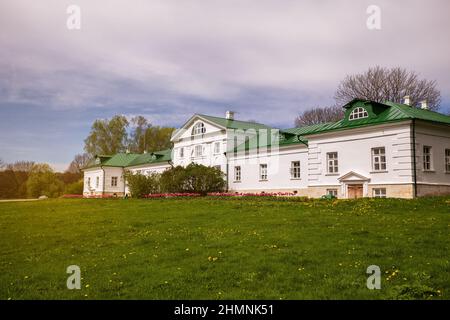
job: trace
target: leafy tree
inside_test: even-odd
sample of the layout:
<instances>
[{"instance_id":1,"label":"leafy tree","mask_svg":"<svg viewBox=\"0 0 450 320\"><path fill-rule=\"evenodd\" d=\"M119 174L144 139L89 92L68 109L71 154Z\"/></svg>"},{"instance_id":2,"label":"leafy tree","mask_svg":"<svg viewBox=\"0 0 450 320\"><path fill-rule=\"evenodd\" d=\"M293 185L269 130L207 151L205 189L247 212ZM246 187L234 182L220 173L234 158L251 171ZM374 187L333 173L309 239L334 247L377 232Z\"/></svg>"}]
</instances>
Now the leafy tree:
<instances>
[{"instance_id":1,"label":"leafy tree","mask_svg":"<svg viewBox=\"0 0 450 320\"><path fill-rule=\"evenodd\" d=\"M172 134L175 129L174 128L166 127L152 126L147 119L142 116L137 116L132 118L131 122L134 128L130 134L129 143L129 148L132 152L139 153L143 153L144 151L151 152L162 150L166 149L171 147L170 139Z\"/></svg>"},{"instance_id":2,"label":"leafy tree","mask_svg":"<svg viewBox=\"0 0 450 320\"><path fill-rule=\"evenodd\" d=\"M85 151L91 156L102 154L114 154L119 152L123 152L126 150L127 142L127 130L129 123L125 116L117 115L110 119L99 119L94 122L91 128L91 131L89 135L85 140Z\"/></svg>"},{"instance_id":3,"label":"leafy tree","mask_svg":"<svg viewBox=\"0 0 450 320\"><path fill-rule=\"evenodd\" d=\"M64 193L67 194L83 194L83 179L80 180L75 182L74 182L65 186Z\"/></svg>"},{"instance_id":4,"label":"leafy tree","mask_svg":"<svg viewBox=\"0 0 450 320\"><path fill-rule=\"evenodd\" d=\"M331 106L322 108L318 107L305 111L301 114L295 119L295 127L299 127L317 124L329 122L334 122L339 120L343 118L344 113L343 108L338 106Z\"/></svg>"},{"instance_id":5,"label":"leafy tree","mask_svg":"<svg viewBox=\"0 0 450 320\"><path fill-rule=\"evenodd\" d=\"M35 162L31 161L17 161L13 163L6 165L6 168L9 170L15 171L15 172L19 171L24 172L30 172L33 167L35 164Z\"/></svg>"},{"instance_id":6,"label":"leafy tree","mask_svg":"<svg viewBox=\"0 0 450 320\"><path fill-rule=\"evenodd\" d=\"M66 171L66 172L71 173L81 173L81 169L87 165L92 158L88 153L85 153L81 154L76 154L73 160L70 164Z\"/></svg>"},{"instance_id":7,"label":"leafy tree","mask_svg":"<svg viewBox=\"0 0 450 320\"><path fill-rule=\"evenodd\" d=\"M165 192L179 192L198 193L204 195L210 192L220 192L224 190L226 185L223 173L218 168L205 166L198 164L192 163L185 167L177 166L167 170L161 174L161 189Z\"/></svg>"},{"instance_id":8,"label":"leafy tree","mask_svg":"<svg viewBox=\"0 0 450 320\"><path fill-rule=\"evenodd\" d=\"M129 187L130 192L133 197L140 198L144 196L152 193L156 193L160 192L160 174L154 173L149 174L151 175L145 175L138 173L134 174L130 172L125 172L125 178Z\"/></svg>"},{"instance_id":9,"label":"leafy tree","mask_svg":"<svg viewBox=\"0 0 450 320\"><path fill-rule=\"evenodd\" d=\"M5 170L0 172L0 198L8 199L9 198L17 198L18 190L19 186L17 181L16 179L15 172L11 170Z\"/></svg>"},{"instance_id":10,"label":"leafy tree","mask_svg":"<svg viewBox=\"0 0 450 320\"><path fill-rule=\"evenodd\" d=\"M59 180L57 176L53 171L48 164L35 164L30 171L30 175L26 183L27 187L28 196L35 198L44 195L48 197L56 197L61 195L64 186L62 181Z\"/></svg>"},{"instance_id":11,"label":"leafy tree","mask_svg":"<svg viewBox=\"0 0 450 320\"><path fill-rule=\"evenodd\" d=\"M337 104L343 105L355 98L367 99L379 102L390 101L400 103L405 96L410 96L412 106L416 106L421 100L427 100L430 110L438 110L441 99L441 95L437 87L436 81L431 81L424 79L420 79L417 73L399 67L390 69L376 66L361 74L349 75L340 83L336 92L335 97Z\"/></svg>"}]
</instances>

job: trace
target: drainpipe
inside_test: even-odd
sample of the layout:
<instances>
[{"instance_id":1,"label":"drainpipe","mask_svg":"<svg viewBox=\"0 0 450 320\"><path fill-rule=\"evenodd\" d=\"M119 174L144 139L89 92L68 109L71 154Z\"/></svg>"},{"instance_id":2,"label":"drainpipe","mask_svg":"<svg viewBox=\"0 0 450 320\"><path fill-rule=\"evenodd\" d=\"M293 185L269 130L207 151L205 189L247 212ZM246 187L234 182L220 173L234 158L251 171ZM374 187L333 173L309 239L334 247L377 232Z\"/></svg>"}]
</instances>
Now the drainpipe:
<instances>
[{"instance_id":1,"label":"drainpipe","mask_svg":"<svg viewBox=\"0 0 450 320\"><path fill-rule=\"evenodd\" d=\"M229 190L229 165L228 161L227 154L228 153L224 152L224 155L226 159L226 192L230 191Z\"/></svg>"},{"instance_id":2,"label":"drainpipe","mask_svg":"<svg viewBox=\"0 0 450 320\"><path fill-rule=\"evenodd\" d=\"M413 198L416 198L417 196L417 174L416 155L416 145L415 126L415 119L412 119L412 132L413 158L413 179L414 183Z\"/></svg>"},{"instance_id":3,"label":"drainpipe","mask_svg":"<svg viewBox=\"0 0 450 320\"><path fill-rule=\"evenodd\" d=\"M103 197L105 190L105 171L102 165L101 168L101 169L103 173L103 175L102 182L103 180L102 187L102 197Z\"/></svg>"}]
</instances>

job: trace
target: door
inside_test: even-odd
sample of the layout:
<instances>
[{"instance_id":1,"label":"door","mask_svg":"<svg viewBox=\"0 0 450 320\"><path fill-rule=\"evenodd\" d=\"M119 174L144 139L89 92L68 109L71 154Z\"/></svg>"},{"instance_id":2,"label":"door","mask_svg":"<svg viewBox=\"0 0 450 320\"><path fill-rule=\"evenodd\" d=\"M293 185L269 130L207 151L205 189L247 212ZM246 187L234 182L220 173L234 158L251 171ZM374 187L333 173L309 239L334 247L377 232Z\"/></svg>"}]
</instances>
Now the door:
<instances>
[{"instance_id":1,"label":"door","mask_svg":"<svg viewBox=\"0 0 450 320\"><path fill-rule=\"evenodd\" d=\"M350 199L359 198L363 197L363 185L361 184L356 184L352 185L348 185L348 198Z\"/></svg>"}]
</instances>

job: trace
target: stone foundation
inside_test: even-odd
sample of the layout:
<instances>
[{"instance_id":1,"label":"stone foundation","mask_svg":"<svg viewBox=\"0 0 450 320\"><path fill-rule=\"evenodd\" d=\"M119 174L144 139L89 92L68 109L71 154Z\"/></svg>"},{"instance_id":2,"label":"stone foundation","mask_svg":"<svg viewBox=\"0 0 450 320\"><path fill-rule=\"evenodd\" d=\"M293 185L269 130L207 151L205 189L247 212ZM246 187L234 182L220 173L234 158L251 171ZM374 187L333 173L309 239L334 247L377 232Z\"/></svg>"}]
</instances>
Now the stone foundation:
<instances>
[{"instance_id":1,"label":"stone foundation","mask_svg":"<svg viewBox=\"0 0 450 320\"><path fill-rule=\"evenodd\" d=\"M417 191L418 197L427 196L435 196L450 195L450 186L446 185L438 185L420 184L420 182L417 186Z\"/></svg>"}]
</instances>

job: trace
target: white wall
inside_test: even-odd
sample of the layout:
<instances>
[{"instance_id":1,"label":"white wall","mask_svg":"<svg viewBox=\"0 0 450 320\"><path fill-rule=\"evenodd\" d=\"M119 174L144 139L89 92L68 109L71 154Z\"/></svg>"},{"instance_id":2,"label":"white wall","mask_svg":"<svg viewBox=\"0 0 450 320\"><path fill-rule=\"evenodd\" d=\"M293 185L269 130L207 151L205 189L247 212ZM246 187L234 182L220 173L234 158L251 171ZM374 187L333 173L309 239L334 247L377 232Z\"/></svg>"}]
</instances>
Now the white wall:
<instances>
[{"instance_id":1,"label":"white wall","mask_svg":"<svg viewBox=\"0 0 450 320\"><path fill-rule=\"evenodd\" d=\"M200 119L198 119L185 128L184 133L174 141L174 145L172 161L175 166L186 166L192 162L208 166L220 166L222 171L225 172L226 168L226 158L224 153L227 149L227 137L226 132L224 129L209 123ZM192 137L191 134L193 126L200 121L204 123L206 131L205 134ZM202 156L195 156L195 146L198 145L202 146ZM214 145L216 142L220 143L220 149L218 153L214 153ZM184 156L180 158L180 149L184 148Z\"/></svg>"},{"instance_id":2,"label":"white wall","mask_svg":"<svg viewBox=\"0 0 450 320\"><path fill-rule=\"evenodd\" d=\"M309 167L308 180L310 186L331 185L335 185L340 183L338 178L352 171L362 175L370 179L369 184L389 184L412 183L411 144L411 132L409 122L392 125L381 125L358 129L346 130L319 135L312 136L308 136L309 146L308 169ZM375 172L372 167L372 153L371 148L384 147L386 152L386 172ZM327 173L327 152L338 152L339 171L338 174L331 174Z\"/></svg>"},{"instance_id":3,"label":"white wall","mask_svg":"<svg viewBox=\"0 0 450 320\"><path fill-rule=\"evenodd\" d=\"M450 173L445 172L445 149L450 149L450 128L442 126L425 123L417 123L416 125L416 145L417 177L417 181L422 183L450 185ZM431 163L432 167L432 171L424 171L423 164L423 145L427 146L431 146L432 159Z\"/></svg>"},{"instance_id":4,"label":"white wall","mask_svg":"<svg viewBox=\"0 0 450 320\"><path fill-rule=\"evenodd\" d=\"M84 179L83 190L83 194L97 193L103 191L103 172L104 171L99 168L91 168L93 169L88 169L84 170ZM99 180L99 184L97 188L96 184L96 181L97 177ZM90 177L90 188L88 185L88 181Z\"/></svg>"},{"instance_id":5,"label":"white wall","mask_svg":"<svg viewBox=\"0 0 450 320\"><path fill-rule=\"evenodd\" d=\"M105 175L105 189L104 191L108 193L123 193L124 191L124 182L125 184L123 173L124 173L123 168L119 167L104 167ZM117 186L112 186L112 177L117 177Z\"/></svg>"},{"instance_id":6,"label":"white wall","mask_svg":"<svg viewBox=\"0 0 450 320\"><path fill-rule=\"evenodd\" d=\"M251 154L247 156L240 154L235 158L230 155L229 166L229 189L233 191L248 190L258 190L267 192L271 189L305 189L308 185L308 176L307 163L308 151L306 146L302 144L294 147L283 148L271 154L266 152L258 154ZM291 161L300 161L300 179L291 179ZM267 164L268 174L267 181L260 181L260 164ZM241 166L241 182L236 182L234 174L235 166Z\"/></svg>"}]
</instances>

